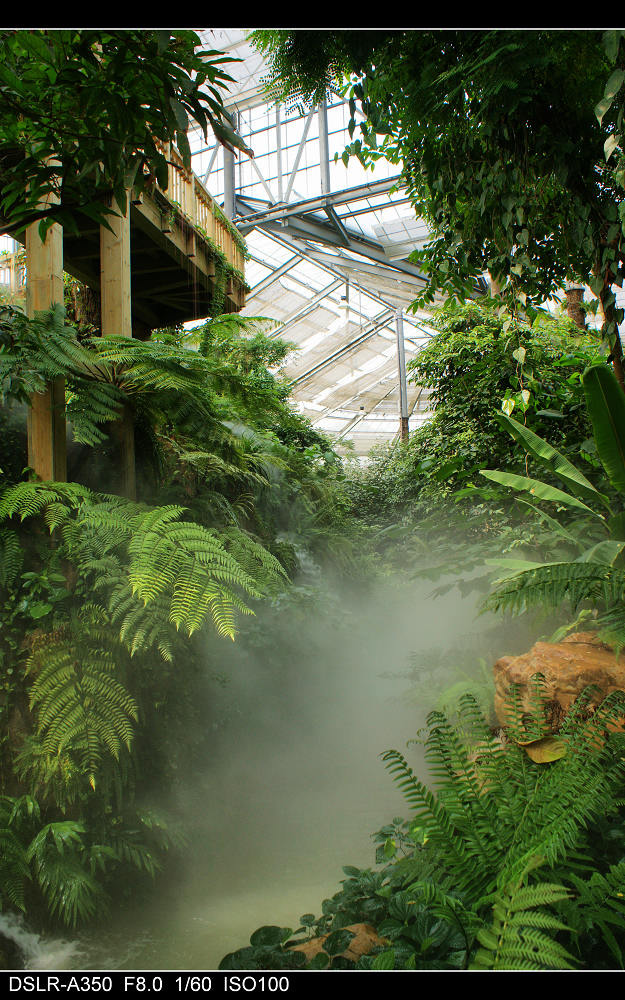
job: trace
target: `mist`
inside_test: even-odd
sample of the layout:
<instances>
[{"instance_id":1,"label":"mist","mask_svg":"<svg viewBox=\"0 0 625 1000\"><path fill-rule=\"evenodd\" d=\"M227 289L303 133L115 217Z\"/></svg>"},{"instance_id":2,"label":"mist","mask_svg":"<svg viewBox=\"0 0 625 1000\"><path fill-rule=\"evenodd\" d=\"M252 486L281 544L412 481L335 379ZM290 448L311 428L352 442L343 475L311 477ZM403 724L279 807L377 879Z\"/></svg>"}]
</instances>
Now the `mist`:
<instances>
[{"instance_id":1,"label":"mist","mask_svg":"<svg viewBox=\"0 0 625 1000\"><path fill-rule=\"evenodd\" d=\"M303 913L320 914L322 901L339 890L343 865L374 867L375 851L371 835L394 817L408 817L409 809L379 757L389 747L404 752L421 778L428 778L420 745L411 743L443 690L464 676L481 677L498 656L527 648L539 636L525 624L513 632L499 617L478 614L484 594L474 591L462 597L457 587L434 599L432 582L411 578L415 569L351 586L314 566L300 577L292 594L259 609L256 619L243 621L237 642L206 637L206 673L201 685L201 732L187 731L188 740L204 739L205 751L171 796L155 790L155 803L181 816L189 841L144 900L114 915L107 927L80 937L75 958L82 968L215 969L226 953L248 945L250 934L264 923L296 928Z\"/></svg>"}]
</instances>

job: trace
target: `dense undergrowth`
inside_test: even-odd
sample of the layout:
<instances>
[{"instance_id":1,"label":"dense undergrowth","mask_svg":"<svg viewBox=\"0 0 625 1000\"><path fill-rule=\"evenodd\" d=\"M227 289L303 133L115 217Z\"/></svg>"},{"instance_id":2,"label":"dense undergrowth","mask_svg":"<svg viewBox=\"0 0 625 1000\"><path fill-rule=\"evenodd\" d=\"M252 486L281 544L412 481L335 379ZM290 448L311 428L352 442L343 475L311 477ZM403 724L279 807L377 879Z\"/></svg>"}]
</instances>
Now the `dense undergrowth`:
<instances>
[{"instance_id":1,"label":"dense undergrowth","mask_svg":"<svg viewBox=\"0 0 625 1000\"><path fill-rule=\"evenodd\" d=\"M409 820L397 816L376 834L376 868L345 867L342 888L322 905L321 915L304 914L296 930L268 924L253 933L249 945L224 957L221 968L414 969L510 969L623 968L625 956L623 765L623 736L613 728L625 709L621 691L605 700L598 712L590 707L589 690L578 701L555 737L556 750L539 763L527 756L526 744L551 737L539 676L532 717L523 714L513 695L505 731L493 720L487 663L477 701L446 662L438 677L448 709L431 711L424 750L430 776L420 779L404 754L392 749L382 754L410 809ZM560 612L558 636L583 622L619 648L623 643L623 530L625 401L590 337L559 320L528 327L501 320L494 310L471 305L438 318L439 334L413 364L414 377L433 392L434 417L405 444L381 452L348 483L368 524L375 526L373 544L385 565L412 565L414 573L443 580L437 591L453 586L489 591L479 567L505 571L485 605L522 614L537 605ZM348 952L361 924L376 931L377 944L368 954Z\"/></svg>"},{"instance_id":2,"label":"dense undergrowth","mask_svg":"<svg viewBox=\"0 0 625 1000\"><path fill-rule=\"evenodd\" d=\"M0 459L0 595L3 740L0 748L2 907L23 910L35 926L84 925L144 886L185 838L177 819L148 809L148 789L174 787L210 747L211 733L228 720L206 717L205 680L221 673L218 645L242 633L244 647L270 651L276 683L293 684L293 650L275 643L275 621L297 633L299 616L337 613L323 606L324 590L301 577L306 561L365 592L374 580L408 573L433 579L437 591L454 586L488 595L494 560L508 559L517 591L496 589L495 604L525 613L540 564L577 565L550 594L543 581L541 596L565 626L573 616L560 605L567 599L619 632L622 485L606 458L584 371L604 366L593 338L562 320L542 320L529 327L499 313L493 304L445 312L435 321L439 333L413 363L412 377L431 392L434 416L405 443L380 450L365 467L339 459L329 442L288 406L288 388L274 373L289 347L268 336L264 321L220 316L193 332L159 331L147 342L97 337L88 325L69 328L58 310L31 321L7 306L0 313L3 449ZM354 922L371 923L384 941L360 968L496 968L527 961L535 967L621 967L623 842L621 737L594 738L620 706L616 698L592 719L581 706L564 734L568 753L547 767L532 764L514 738L495 739L489 719L489 667L485 662L480 707L467 696L459 671L473 651L468 642L456 662L415 664L415 682L448 690L455 715L431 714L426 755L434 766L438 792L423 785L400 753L388 752L387 761L415 812L409 820L397 817L379 833L376 869L346 868L347 880L319 917L307 913L298 932L268 926L254 934L250 947L225 958L227 967L293 967L303 960L286 942L330 932L313 967L353 968L342 956ZM66 378L71 483L38 483L25 474L25 402L49 380ZM117 496L115 422L131 414L137 450L138 498ZM563 485L597 500L602 512L563 492Z\"/></svg>"},{"instance_id":3,"label":"dense undergrowth","mask_svg":"<svg viewBox=\"0 0 625 1000\"><path fill-rule=\"evenodd\" d=\"M121 891L127 895L161 867L166 851L181 839L175 823L145 809L145 789L177 780L199 750L185 742L182 731L193 721L197 687L212 670L200 635L207 630L233 640L241 620L289 589L301 538L310 549L339 537L338 554L349 560L350 544L339 507L328 500L337 497L338 461L328 442L287 406L285 386L267 370L284 356L288 346L263 334L264 323L219 316L188 335L176 330L161 331L148 343L88 336L94 331L67 327L59 309L31 321L7 305L0 316L3 442L0 506L0 598L3 738L0 753L3 906L22 909L40 927L55 921L76 926L101 915ZM44 484L28 478L24 403L50 379L64 376L72 438L69 459L73 482ZM115 421L130 412L135 428L139 493L135 501L116 495Z\"/></svg>"}]
</instances>

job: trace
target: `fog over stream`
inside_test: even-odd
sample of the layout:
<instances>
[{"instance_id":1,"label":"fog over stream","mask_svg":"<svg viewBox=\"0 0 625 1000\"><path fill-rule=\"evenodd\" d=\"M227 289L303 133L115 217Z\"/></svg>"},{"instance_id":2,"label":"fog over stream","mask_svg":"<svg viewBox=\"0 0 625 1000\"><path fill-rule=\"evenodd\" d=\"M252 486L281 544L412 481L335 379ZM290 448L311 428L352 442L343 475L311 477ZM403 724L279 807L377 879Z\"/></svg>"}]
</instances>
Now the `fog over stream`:
<instances>
[{"instance_id":1,"label":"fog over stream","mask_svg":"<svg viewBox=\"0 0 625 1000\"><path fill-rule=\"evenodd\" d=\"M395 816L408 816L409 810L378 755L391 747L404 751L423 778L422 747L405 745L418 732L440 689L457 679L452 670L459 649L479 673L479 660L526 648L538 637L535 631L519 643L499 627L493 646L493 616L475 616L482 596L474 592L462 598L457 587L434 600L432 582L413 579L407 574L381 580L350 593L344 583L323 590L326 601L296 613L288 602L264 626L261 608L253 626L263 643L208 641L206 696L212 707L206 723L213 727L205 760L178 785L171 805L187 827L188 845L144 899L112 913L106 925L66 941L40 942L30 961L45 968L47 946L57 968L128 969L215 969L225 954L248 944L251 932L265 923L297 928L302 913L320 914L322 900L339 890L343 865L374 866L375 849L370 835ZM304 582L319 587L319 576Z\"/></svg>"}]
</instances>

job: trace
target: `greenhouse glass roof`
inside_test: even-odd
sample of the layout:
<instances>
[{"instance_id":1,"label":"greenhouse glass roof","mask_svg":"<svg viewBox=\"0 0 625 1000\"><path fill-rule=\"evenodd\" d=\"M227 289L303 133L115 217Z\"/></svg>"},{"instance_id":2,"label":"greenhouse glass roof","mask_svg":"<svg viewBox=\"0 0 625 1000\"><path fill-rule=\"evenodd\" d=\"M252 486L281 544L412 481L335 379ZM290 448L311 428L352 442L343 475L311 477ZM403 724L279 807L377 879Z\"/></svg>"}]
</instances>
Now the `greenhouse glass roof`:
<instances>
[{"instance_id":1,"label":"greenhouse glass roof","mask_svg":"<svg viewBox=\"0 0 625 1000\"><path fill-rule=\"evenodd\" d=\"M262 81L268 68L246 39L250 29L199 29L205 48L223 51L241 61L227 67L234 80L225 102L238 132L255 156L234 156L217 142L206 144L200 132L191 136L194 170L244 234L250 255L245 274L251 288L243 314L275 318L274 334L295 345L282 368L293 384L293 401L315 426L354 444L357 453L364 454L376 443L395 438L399 428L399 394L397 314L401 309L406 360L410 361L432 334L427 315L404 312L424 286L424 276L406 258L428 235L425 225L414 217L406 191L401 186L397 167L382 161L371 174L351 159L347 167L336 157L348 143L349 105L338 95L325 106L303 111L279 105L269 100ZM427 393L408 384L408 409L412 429L425 419L428 408Z\"/></svg>"}]
</instances>

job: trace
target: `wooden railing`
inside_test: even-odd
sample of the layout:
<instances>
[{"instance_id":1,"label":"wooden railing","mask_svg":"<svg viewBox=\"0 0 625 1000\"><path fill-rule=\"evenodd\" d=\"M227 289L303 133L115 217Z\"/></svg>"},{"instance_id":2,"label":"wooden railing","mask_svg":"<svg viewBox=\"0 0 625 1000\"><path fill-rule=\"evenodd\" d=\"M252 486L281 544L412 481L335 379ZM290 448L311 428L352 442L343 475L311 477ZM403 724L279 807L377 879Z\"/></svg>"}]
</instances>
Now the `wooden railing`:
<instances>
[{"instance_id":1,"label":"wooden railing","mask_svg":"<svg viewBox=\"0 0 625 1000\"><path fill-rule=\"evenodd\" d=\"M166 195L169 200L178 205L191 224L205 234L211 242L223 252L229 262L241 273L244 269L244 260L242 250L221 217L221 211L212 197L199 179L192 171L185 168L181 155L174 146L170 145L164 151L168 161L168 187Z\"/></svg>"}]
</instances>

